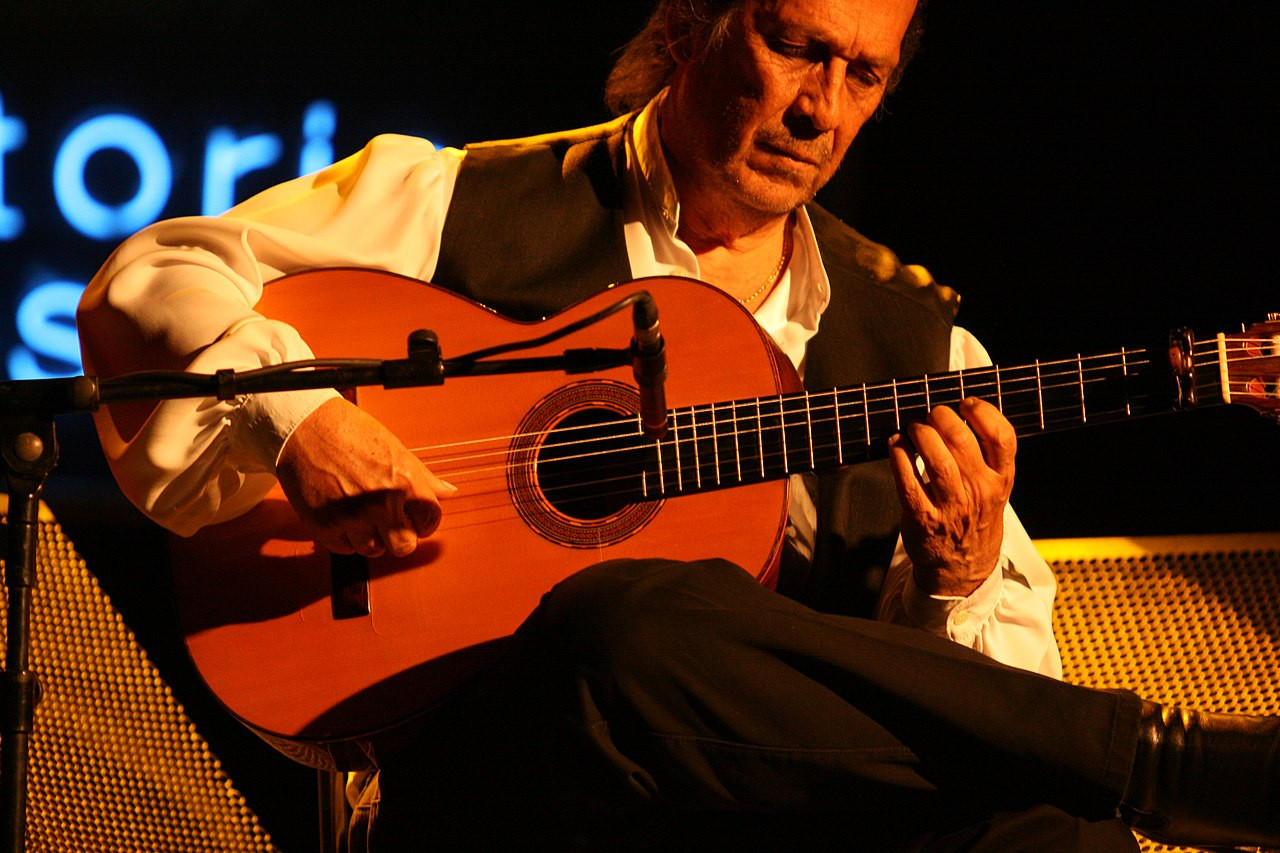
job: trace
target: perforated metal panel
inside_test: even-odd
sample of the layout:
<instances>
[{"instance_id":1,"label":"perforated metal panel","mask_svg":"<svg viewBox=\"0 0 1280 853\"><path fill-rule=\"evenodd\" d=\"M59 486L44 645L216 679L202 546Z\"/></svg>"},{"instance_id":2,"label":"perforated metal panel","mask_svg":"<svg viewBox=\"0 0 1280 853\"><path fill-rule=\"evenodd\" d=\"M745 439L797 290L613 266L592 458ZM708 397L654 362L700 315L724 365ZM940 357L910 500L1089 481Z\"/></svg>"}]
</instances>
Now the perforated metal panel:
<instances>
[{"instance_id":1,"label":"perforated metal panel","mask_svg":"<svg viewBox=\"0 0 1280 853\"><path fill-rule=\"evenodd\" d=\"M271 851L271 841L175 698L52 517L42 509L37 560L37 584L33 598L32 668L39 676L44 691L30 741L30 772L27 806L27 850L77 853L119 851ZM0 604L8 594L0 587ZM0 510L8 504L0 494Z\"/></svg>"},{"instance_id":2,"label":"perforated metal panel","mask_svg":"<svg viewBox=\"0 0 1280 853\"><path fill-rule=\"evenodd\" d=\"M1280 713L1280 534L1132 539L1041 540L1037 545L1060 579L1054 623L1064 659L1064 676L1067 681L1097 687L1126 687L1151 700L1213 711L1260 714ZM1144 851L1165 851L1179 849L1155 844L1142 838Z\"/></svg>"}]
</instances>

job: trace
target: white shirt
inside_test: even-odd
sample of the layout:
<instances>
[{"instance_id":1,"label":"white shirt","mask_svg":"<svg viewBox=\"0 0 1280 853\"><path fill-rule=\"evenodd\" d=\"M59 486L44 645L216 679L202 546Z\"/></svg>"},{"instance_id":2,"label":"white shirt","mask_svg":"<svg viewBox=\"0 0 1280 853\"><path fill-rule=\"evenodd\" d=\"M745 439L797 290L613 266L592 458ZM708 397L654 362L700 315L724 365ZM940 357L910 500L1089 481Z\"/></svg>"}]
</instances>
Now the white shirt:
<instances>
[{"instance_id":1,"label":"white shirt","mask_svg":"<svg viewBox=\"0 0 1280 853\"><path fill-rule=\"evenodd\" d=\"M244 370L312 355L293 328L252 311L266 284L282 275L327 266L365 267L431 280L439 257L441 231L464 152L406 136L384 135L330 168L268 189L217 218L189 217L153 224L122 244L90 283L81 304L80 325L86 371L113 374L141 369ZM292 430L334 391L316 391L246 397L231 401L185 400L163 402L140 427L112 410L95 415L106 455L123 490L150 518L182 535L239 515L254 505L274 484L274 462ZM1008 664L1060 678L1061 665L1051 627L1051 607L1057 584L1012 511L1008 509L1001 563L979 590L964 598L930 597L916 587L901 543L888 571L879 617L938 633ZM628 141L628 179L624 230L632 275L699 275L697 258L677 235L679 208L649 107L633 125ZM831 292L807 214L797 216L793 261L779 284L754 314L801 371L805 344L815 332ZM952 370L991 363L975 338L957 327L952 337ZM794 489L801 503L792 506L793 537L812 543L813 510L805 489Z\"/></svg>"}]
</instances>

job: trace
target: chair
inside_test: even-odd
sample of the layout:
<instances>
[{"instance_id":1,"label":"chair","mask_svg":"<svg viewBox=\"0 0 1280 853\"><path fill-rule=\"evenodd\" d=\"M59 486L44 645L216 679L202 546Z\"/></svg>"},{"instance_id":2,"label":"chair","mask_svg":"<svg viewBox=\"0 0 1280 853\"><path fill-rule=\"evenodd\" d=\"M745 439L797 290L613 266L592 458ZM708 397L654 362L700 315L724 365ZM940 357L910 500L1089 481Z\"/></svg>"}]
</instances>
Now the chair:
<instances>
[{"instance_id":1,"label":"chair","mask_svg":"<svg viewBox=\"0 0 1280 853\"><path fill-rule=\"evenodd\" d=\"M1042 540L1035 544L1057 573L1060 588L1055 606L1055 624L1067 681L1094 687L1128 687L1148 699L1221 712L1263 714L1280 712L1280 533L1126 539L1122 538ZM1140 839L1146 852L1186 849L1169 847Z\"/></svg>"}]
</instances>

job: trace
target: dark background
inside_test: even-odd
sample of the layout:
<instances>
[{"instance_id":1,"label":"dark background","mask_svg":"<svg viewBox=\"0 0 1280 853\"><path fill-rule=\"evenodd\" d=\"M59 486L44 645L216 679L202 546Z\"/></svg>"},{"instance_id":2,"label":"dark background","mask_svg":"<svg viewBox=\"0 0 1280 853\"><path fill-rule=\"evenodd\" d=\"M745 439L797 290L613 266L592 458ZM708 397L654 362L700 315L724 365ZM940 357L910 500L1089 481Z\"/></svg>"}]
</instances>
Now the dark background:
<instances>
[{"instance_id":1,"label":"dark background","mask_svg":"<svg viewBox=\"0 0 1280 853\"><path fill-rule=\"evenodd\" d=\"M1274 227L1275 13L1267 2L1244 0L1178 13L1154 1L1057 3L934 1L922 52L899 90L855 145L845 170L820 199L848 222L963 293L962 320L1002 363L1107 350L1189 324L1205 334L1235 330L1280 308L1269 276ZM448 144L559 129L604 119L599 91L613 52L644 20L647 4L634 2L402 4L252 3L241 0L204 5L115 0L86 7L29 4L7 11L0 38L0 90L8 113L24 119L31 138L6 159L8 203L25 205L29 228L21 241L0 245L0 289L14 291L45 258L57 257L61 274L87 279L112 247L74 236L56 220L47 183L56 135L102 105L138 112L182 152L170 216L194 211L201 139L213 124L294 132L306 103L326 97L338 107L337 155L344 156L379 131L417 133ZM1276 427L1247 409L1219 409L1031 439L1021 446L1015 504L1033 537L1239 532L1277 529L1273 477L1280 468ZM46 496L282 848L298 852L313 847L313 814L310 777L225 720L186 669L165 608L160 539L132 535L138 519L105 478L91 429L81 417L60 420L64 457ZM292 175L286 171L254 175L260 187Z\"/></svg>"}]
</instances>

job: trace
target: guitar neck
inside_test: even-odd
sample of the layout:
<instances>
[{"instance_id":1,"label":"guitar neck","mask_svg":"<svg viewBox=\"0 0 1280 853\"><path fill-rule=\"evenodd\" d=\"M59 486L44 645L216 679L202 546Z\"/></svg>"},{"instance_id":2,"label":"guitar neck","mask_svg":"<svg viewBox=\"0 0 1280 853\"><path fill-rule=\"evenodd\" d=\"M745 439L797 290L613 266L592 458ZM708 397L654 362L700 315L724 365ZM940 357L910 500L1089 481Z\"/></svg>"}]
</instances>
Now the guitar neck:
<instances>
[{"instance_id":1,"label":"guitar neck","mask_svg":"<svg viewBox=\"0 0 1280 853\"><path fill-rule=\"evenodd\" d=\"M673 409L668 412L668 435L653 444L641 477L639 496L653 498L763 481L811 471L819 471L886 457L888 438L938 405L954 406L968 396L981 397L1001 409L1020 437L1114 422L1171 411L1196 400L1179 400L1167 353L1158 350L1123 349L1113 353L1030 363L1012 367L994 366L900 380ZM1194 397L1205 402L1221 401L1214 342L1199 345L1198 362L1184 388L1195 388Z\"/></svg>"}]
</instances>

